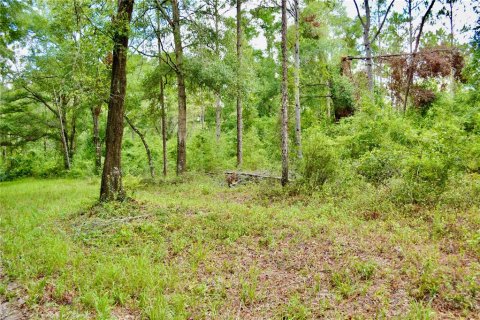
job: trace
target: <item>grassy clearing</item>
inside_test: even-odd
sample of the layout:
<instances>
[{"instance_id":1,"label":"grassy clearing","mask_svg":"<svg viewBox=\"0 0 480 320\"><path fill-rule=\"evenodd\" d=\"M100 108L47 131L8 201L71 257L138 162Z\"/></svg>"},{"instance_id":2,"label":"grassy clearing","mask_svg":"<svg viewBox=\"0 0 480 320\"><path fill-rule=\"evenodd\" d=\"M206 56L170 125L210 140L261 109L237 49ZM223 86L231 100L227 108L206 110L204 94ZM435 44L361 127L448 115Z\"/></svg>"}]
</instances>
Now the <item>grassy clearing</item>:
<instances>
[{"instance_id":1,"label":"grassy clearing","mask_svg":"<svg viewBox=\"0 0 480 320\"><path fill-rule=\"evenodd\" d=\"M24 297L33 317L68 319L121 319L138 318L161 319L249 319L272 318L297 319L328 318L384 318L417 319L476 318L480 311L480 213L474 201L465 206L440 205L429 207L411 205L399 207L368 190L342 197L322 195L299 196L268 185L248 185L229 190L220 179L197 176L147 186L135 180L126 181L135 202L94 206L98 191L98 182L93 180L27 180L0 184L1 263L4 275L0 283L0 295L9 300L15 295ZM6 289L12 280L21 286L12 292Z\"/></svg>"}]
</instances>

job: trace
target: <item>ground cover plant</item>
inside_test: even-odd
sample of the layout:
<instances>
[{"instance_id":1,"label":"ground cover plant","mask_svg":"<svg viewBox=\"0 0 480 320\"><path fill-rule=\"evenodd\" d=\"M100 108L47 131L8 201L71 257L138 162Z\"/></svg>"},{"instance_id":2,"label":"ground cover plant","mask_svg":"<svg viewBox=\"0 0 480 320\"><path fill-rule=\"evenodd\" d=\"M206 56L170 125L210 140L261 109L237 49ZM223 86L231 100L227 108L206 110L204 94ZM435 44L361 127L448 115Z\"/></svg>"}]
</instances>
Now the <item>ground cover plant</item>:
<instances>
[{"instance_id":1,"label":"ground cover plant","mask_svg":"<svg viewBox=\"0 0 480 320\"><path fill-rule=\"evenodd\" d=\"M267 185L247 185L232 189L227 187L222 179L194 175L159 185L133 181L135 201L96 205L98 180L28 180L6 183L1 186L2 218L2 286L4 294L11 280L21 285L7 295L8 299L23 298L31 317L84 319L137 318L165 319L206 318L276 318L297 319L354 317L359 318L474 318L479 312L479 227L478 201L464 198L453 207L447 194L438 205L424 207L416 205L399 206L373 190L358 190L343 199L324 192L308 197ZM476 183L464 187L461 192L471 192L470 188L479 188L480 178L472 176Z\"/></svg>"},{"instance_id":2,"label":"ground cover plant","mask_svg":"<svg viewBox=\"0 0 480 320\"><path fill-rule=\"evenodd\" d=\"M1 0L0 5L0 320L52 319L480 319L480 6L474 0L350 0L187 0Z\"/></svg>"}]
</instances>

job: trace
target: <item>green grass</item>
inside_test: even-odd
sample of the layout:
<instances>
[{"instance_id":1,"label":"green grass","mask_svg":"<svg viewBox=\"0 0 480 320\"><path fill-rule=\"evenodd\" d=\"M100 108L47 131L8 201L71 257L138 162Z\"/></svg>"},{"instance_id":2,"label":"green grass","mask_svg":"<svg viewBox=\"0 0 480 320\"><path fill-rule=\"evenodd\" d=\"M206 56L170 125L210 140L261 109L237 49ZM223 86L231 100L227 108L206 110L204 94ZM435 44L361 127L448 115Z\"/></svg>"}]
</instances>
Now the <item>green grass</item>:
<instances>
[{"instance_id":1,"label":"green grass","mask_svg":"<svg viewBox=\"0 0 480 320\"><path fill-rule=\"evenodd\" d=\"M135 201L122 204L95 205L98 194L98 180L25 180L0 184L0 236L1 264L5 277L0 279L0 295L4 297L15 295L25 298L33 317L65 319L122 319L128 316L153 319L245 319L274 318L295 319L330 318L374 318L442 319L448 317L475 317L480 312L479 211L475 205L460 209L451 205L398 207L382 198L380 193L358 192L338 197L320 193L306 196L267 185L248 185L230 189L219 179L199 176L188 176L181 180L175 179L153 185L131 178L126 180L127 189ZM21 286L13 292L8 292L8 283L14 281Z\"/></svg>"}]
</instances>

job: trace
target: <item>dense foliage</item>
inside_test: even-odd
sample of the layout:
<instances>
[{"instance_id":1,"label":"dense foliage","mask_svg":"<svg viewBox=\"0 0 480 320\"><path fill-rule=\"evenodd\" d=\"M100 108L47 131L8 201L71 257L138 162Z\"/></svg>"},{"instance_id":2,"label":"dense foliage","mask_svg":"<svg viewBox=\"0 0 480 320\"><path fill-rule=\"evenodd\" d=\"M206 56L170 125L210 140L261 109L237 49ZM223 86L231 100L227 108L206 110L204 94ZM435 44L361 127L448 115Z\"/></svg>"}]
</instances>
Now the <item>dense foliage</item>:
<instances>
[{"instance_id":1,"label":"dense foliage","mask_svg":"<svg viewBox=\"0 0 480 320\"><path fill-rule=\"evenodd\" d=\"M402 53L410 44L404 42L412 14L418 19L428 6L417 5L415 12L391 10L380 0L375 15L386 17L385 25L373 26L379 33L372 50L381 59L374 60L376 81L374 95L369 94L364 59L344 58L362 55L362 19L348 16L341 1L308 1L301 3L299 24L301 113L304 159L295 156L300 145L295 143L293 94L296 86L291 76L288 85L290 96L290 161L293 166L294 185L317 189L328 183L369 184L389 191L390 196L400 201L414 202L433 201L451 184L470 177L479 170L478 41L478 36L469 44L454 39L454 34L428 31L422 37L418 54L411 56ZM67 2L50 0L25 2L13 1L2 2L2 30L7 36L0 46L4 52L0 109L0 141L2 149L0 180L10 180L22 177L85 176L99 174L105 138L106 107L112 57L110 53L114 26L109 19L115 9L111 3L96 0ZM252 5L244 8L242 69L237 71L235 22L231 3L219 1L192 1L181 5L180 10L197 18L182 20L184 44L184 72L187 89L187 165L189 171L213 173L236 167L236 102L238 89L243 97L244 157L241 170L280 172L280 86L279 43L276 36L280 31L278 8ZM142 176L162 172L162 113L165 117L167 174L174 172L177 152L176 138L177 124L176 60L169 32L169 17L146 0L135 3L127 72L128 83L125 106L130 126L126 126L122 154L124 175ZM439 6L426 18L437 24L450 15L447 5ZM294 56L294 26L290 26L287 36L289 55ZM407 110L403 112L409 72L413 75ZM159 82L165 99L165 112L159 105ZM263 40L266 47L257 46Z\"/></svg>"}]
</instances>

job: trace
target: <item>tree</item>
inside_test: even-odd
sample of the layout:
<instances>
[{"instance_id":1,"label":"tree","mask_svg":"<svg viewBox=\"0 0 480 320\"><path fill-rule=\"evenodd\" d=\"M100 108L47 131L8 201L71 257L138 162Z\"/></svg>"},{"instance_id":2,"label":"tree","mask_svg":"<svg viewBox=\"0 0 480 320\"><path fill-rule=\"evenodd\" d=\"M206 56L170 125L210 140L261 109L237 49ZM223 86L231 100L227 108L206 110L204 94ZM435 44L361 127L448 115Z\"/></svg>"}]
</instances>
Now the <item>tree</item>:
<instances>
[{"instance_id":1,"label":"tree","mask_svg":"<svg viewBox=\"0 0 480 320\"><path fill-rule=\"evenodd\" d=\"M186 147L187 125L187 101L185 83L184 59L181 29L181 22L179 2L178 0L171 0L171 6L172 16L169 15L163 6L165 2L156 1L156 7L170 26L172 30L173 35L175 58L175 62L170 64L174 70L176 75L177 81L178 116L177 147L176 172L178 176L186 171Z\"/></svg>"},{"instance_id":2,"label":"tree","mask_svg":"<svg viewBox=\"0 0 480 320\"><path fill-rule=\"evenodd\" d=\"M93 125L93 142L95 150L95 174L99 173L101 169L101 160L102 156L101 143L100 132L99 119L101 112L101 105L99 105L91 108L91 112Z\"/></svg>"},{"instance_id":3,"label":"tree","mask_svg":"<svg viewBox=\"0 0 480 320\"><path fill-rule=\"evenodd\" d=\"M289 179L288 158L288 79L287 34L287 0L282 0L282 8L281 6L282 14L281 48L282 54L282 92L281 115L281 143L282 165L282 173L281 182L284 187L287 184Z\"/></svg>"},{"instance_id":4,"label":"tree","mask_svg":"<svg viewBox=\"0 0 480 320\"><path fill-rule=\"evenodd\" d=\"M152 157L149 145L148 144L145 137L145 134L140 131L134 124L130 118L126 115L123 116L131 128L140 138L145 149L147 157L150 173L151 178L154 179L155 177L155 171Z\"/></svg>"},{"instance_id":5,"label":"tree","mask_svg":"<svg viewBox=\"0 0 480 320\"><path fill-rule=\"evenodd\" d=\"M363 3L365 11L365 21L361 16L357 2L357 0L354 0L358 18L363 28L363 44L365 49L368 81L368 85L370 92L373 92L374 87L373 70L372 48L372 44L376 41L381 32L387 17L393 5L395 0L392 0L387 8L386 12L377 29L377 30L373 36L371 36L371 10L369 0L364 0Z\"/></svg>"},{"instance_id":6,"label":"tree","mask_svg":"<svg viewBox=\"0 0 480 320\"><path fill-rule=\"evenodd\" d=\"M242 70L242 9L241 5L243 0L237 0L236 5L236 18L237 38L237 42L236 46L237 50L237 95L236 99L237 117L237 167L241 167L243 162L243 121L242 90L242 76L241 78Z\"/></svg>"},{"instance_id":7,"label":"tree","mask_svg":"<svg viewBox=\"0 0 480 320\"><path fill-rule=\"evenodd\" d=\"M27 17L35 15L35 12L28 10L28 6L24 1L14 0L4 0L0 2L0 35L1 33L0 42L0 71L7 71L3 69L8 69L7 60L14 58L14 53L9 45L25 36L27 29Z\"/></svg>"},{"instance_id":8,"label":"tree","mask_svg":"<svg viewBox=\"0 0 480 320\"><path fill-rule=\"evenodd\" d=\"M185 80L183 64L183 51L180 20L180 12L178 0L172 0L172 8L173 16L172 25L174 38L176 62L176 69L178 93L178 122L177 145L177 175L184 173L186 169L186 129L187 122L186 107L186 99Z\"/></svg>"},{"instance_id":9,"label":"tree","mask_svg":"<svg viewBox=\"0 0 480 320\"><path fill-rule=\"evenodd\" d=\"M295 49L294 58L295 62L294 73L294 80L295 102L295 133L297 148L297 155L299 159L302 159L302 146L301 123L301 117L300 94L300 39L299 6L299 0L294 0L294 6L293 10L295 23Z\"/></svg>"},{"instance_id":10,"label":"tree","mask_svg":"<svg viewBox=\"0 0 480 320\"><path fill-rule=\"evenodd\" d=\"M215 46L214 51L217 58L220 57L220 18L221 20L220 13L219 9L223 6L219 0L212 0L211 5L212 9L212 13L214 21L214 44ZM221 133L221 119L222 105L220 89L216 89L215 92L215 119L216 137L217 143L219 142Z\"/></svg>"},{"instance_id":11,"label":"tree","mask_svg":"<svg viewBox=\"0 0 480 320\"><path fill-rule=\"evenodd\" d=\"M406 89L404 103L404 113L407 108L408 98L413 80L414 70L413 66L417 63L415 61L417 52L418 52L420 41L425 23L429 16L434 5L437 0L432 0L428 6L426 11L422 18L416 38L415 45L411 58L411 63L408 72Z\"/></svg>"},{"instance_id":12,"label":"tree","mask_svg":"<svg viewBox=\"0 0 480 320\"><path fill-rule=\"evenodd\" d=\"M165 94L165 84L164 79L161 75L159 83L160 90L159 93L159 100L161 116L161 123L162 145L162 156L163 168L162 172L164 177L167 176L167 124L166 117Z\"/></svg>"},{"instance_id":13,"label":"tree","mask_svg":"<svg viewBox=\"0 0 480 320\"><path fill-rule=\"evenodd\" d=\"M100 198L103 201L118 200L124 200L125 194L122 183L121 160L121 152L124 124L124 102L127 82L126 73L127 54L129 37L129 26L132 16L134 0L119 0L117 14L111 19L115 28L113 40L114 41L112 67L112 72L106 132L106 151L101 183Z\"/></svg>"},{"instance_id":14,"label":"tree","mask_svg":"<svg viewBox=\"0 0 480 320\"><path fill-rule=\"evenodd\" d=\"M157 19L157 24L155 32L157 41L158 67L160 73L159 78L159 101L161 116L161 128L162 144L163 176L167 176L167 144L166 117L165 94L165 76L161 72L164 64L162 58L162 46L161 23L160 15L157 11L156 15Z\"/></svg>"}]
</instances>

